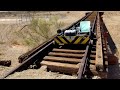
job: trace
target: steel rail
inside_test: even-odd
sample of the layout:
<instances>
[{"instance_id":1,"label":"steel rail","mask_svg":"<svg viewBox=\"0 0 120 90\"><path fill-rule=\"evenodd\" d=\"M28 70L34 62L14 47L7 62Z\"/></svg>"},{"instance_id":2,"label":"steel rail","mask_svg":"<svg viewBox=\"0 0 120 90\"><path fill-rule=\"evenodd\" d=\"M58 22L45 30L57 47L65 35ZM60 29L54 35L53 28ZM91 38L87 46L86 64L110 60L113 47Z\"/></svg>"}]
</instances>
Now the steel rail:
<instances>
[{"instance_id":1,"label":"steel rail","mask_svg":"<svg viewBox=\"0 0 120 90\"><path fill-rule=\"evenodd\" d=\"M78 71L78 75L77 79L81 79L83 74L85 71L86 66L88 57L88 52L90 45L88 44L86 48L85 54L81 61L81 63ZM90 41L89 42L90 44Z\"/></svg>"},{"instance_id":2,"label":"steel rail","mask_svg":"<svg viewBox=\"0 0 120 90\"><path fill-rule=\"evenodd\" d=\"M78 71L78 75L77 79L82 79L82 75L85 73L85 69L87 64L88 56L88 54L91 54L89 52L91 44L93 44L91 42L92 38L90 38L88 45L86 47L85 54L81 61L81 63ZM91 31L93 31L96 23L97 17L99 13L97 13L97 15L95 17L92 27ZM91 37L91 33L90 31L90 35Z\"/></svg>"}]
</instances>

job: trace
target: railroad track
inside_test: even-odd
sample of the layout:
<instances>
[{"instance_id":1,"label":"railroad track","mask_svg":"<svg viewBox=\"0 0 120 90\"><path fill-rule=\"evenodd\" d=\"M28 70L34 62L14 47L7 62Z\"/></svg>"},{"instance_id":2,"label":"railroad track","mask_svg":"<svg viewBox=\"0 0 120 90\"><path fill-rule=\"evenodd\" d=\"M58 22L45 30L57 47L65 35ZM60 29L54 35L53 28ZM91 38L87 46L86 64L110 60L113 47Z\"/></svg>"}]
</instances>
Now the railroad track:
<instances>
[{"instance_id":1,"label":"railroad track","mask_svg":"<svg viewBox=\"0 0 120 90\"><path fill-rule=\"evenodd\" d=\"M100 71L101 72L106 71L106 69L105 60L107 61L107 59L105 59L104 61L106 50L106 42L103 35L102 35L100 27L100 16L101 16L99 12L92 12L87 14L83 17L83 18L77 21L68 27L62 30L62 31L73 28L74 26L78 26L80 21L87 21L87 20L91 22L91 29L90 36L90 40L88 40L86 39L81 41L81 43L85 43L88 42L88 44L82 45L62 45L60 46L54 45L54 37L55 39L58 35L53 36L52 38L35 48L28 52L22 55L17 59L19 59L19 63L21 63L21 64L9 72L3 77L1 78L3 79L17 71L21 71L26 69L29 68L39 68L44 65L46 65L49 72L49 70L56 73L56 71L61 73L68 74L73 75L71 74L76 74L78 79L89 78L91 78L92 75L98 75ZM76 42L78 41L73 41Z\"/></svg>"}]
</instances>

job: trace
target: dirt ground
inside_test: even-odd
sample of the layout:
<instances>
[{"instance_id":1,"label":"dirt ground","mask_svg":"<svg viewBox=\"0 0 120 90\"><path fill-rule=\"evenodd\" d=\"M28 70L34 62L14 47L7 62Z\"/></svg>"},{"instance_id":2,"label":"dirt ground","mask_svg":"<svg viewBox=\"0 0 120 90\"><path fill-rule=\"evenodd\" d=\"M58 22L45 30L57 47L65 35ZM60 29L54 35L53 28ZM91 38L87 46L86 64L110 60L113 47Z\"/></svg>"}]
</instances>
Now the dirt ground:
<instances>
[{"instance_id":1,"label":"dirt ground","mask_svg":"<svg viewBox=\"0 0 120 90\"><path fill-rule=\"evenodd\" d=\"M0 66L0 77L1 77L10 70L18 65L19 65L18 60L17 58L22 54L28 51L29 49L29 47L21 45L15 45L11 43L13 38L16 38L12 33L14 30L22 28L23 25L21 24L26 24L26 22L23 23L21 19L21 21L12 20L12 22L7 20L8 21L2 20L0 20L0 33L1 31L0 38L0 60L10 60L12 61L12 65L9 67ZM103 19L105 23L107 29L111 37L111 43L109 46L111 49L111 53L118 57L119 58L120 56L119 51L120 53L120 34L119 36L120 28L120 11L105 11L104 16L103 14ZM8 79L75 79L76 77L77 76L62 75L58 73L46 72L46 68L44 65L42 68L38 70L34 70L30 69L27 71L26 70L21 72L17 72L14 74L6 78ZM65 25L63 28L67 26L75 21L76 21L85 15L85 11L60 11L62 12L56 11L58 12L47 12L37 13L40 17L44 18L45 17L49 17L49 15L59 15L62 17L58 20L65 23ZM120 79L120 71L119 64L120 60L118 59L116 65L109 65L108 70L108 78L111 79ZM13 17L7 16L4 17L6 18L13 18ZM18 19L18 16L16 15L14 15L14 18L16 18ZM0 17L3 19L5 18L2 16Z\"/></svg>"}]
</instances>

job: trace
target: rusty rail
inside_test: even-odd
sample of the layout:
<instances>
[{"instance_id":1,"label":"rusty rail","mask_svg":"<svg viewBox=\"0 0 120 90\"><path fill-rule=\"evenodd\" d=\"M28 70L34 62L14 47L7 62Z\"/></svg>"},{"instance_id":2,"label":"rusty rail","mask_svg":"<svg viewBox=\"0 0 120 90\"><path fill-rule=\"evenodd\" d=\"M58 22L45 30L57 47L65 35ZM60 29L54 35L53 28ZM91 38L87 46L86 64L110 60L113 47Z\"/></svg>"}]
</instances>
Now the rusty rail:
<instances>
[{"instance_id":1,"label":"rusty rail","mask_svg":"<svg viewBox=\"0 0 120 90\"><path fill-rule=\"evenodd\" d=\"M89 43L86 48L85 54L84 57L82 58L80 66L78 71L78 76L77 79L81 79L82 78L82 76L85 73L85 70L87 65L87 60L88 60L88 51L90 47ZM90 43L90 42L89 42Z\"/></svg>"}]
</instances>

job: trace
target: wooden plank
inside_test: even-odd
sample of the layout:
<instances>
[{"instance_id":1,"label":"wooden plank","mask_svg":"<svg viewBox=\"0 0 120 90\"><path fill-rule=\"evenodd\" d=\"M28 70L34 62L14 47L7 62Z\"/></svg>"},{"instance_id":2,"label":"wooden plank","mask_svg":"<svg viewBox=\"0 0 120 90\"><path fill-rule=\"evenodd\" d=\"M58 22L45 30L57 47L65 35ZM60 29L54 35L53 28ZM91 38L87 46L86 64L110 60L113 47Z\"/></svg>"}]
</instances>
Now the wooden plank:
<instances>
[{"instance_id":1,"label":"wooden plank","mask_svg":"<svg viewBox=\"0 0 120 90\"><path fill-rule=\"evenodd\" d=\"M77 74L78 68L79 70L79 65L75 64L69 64L56 62L47 61L43 61L39 64L44 65L46 65L49 70L51 71L55 71L64 73L73 74Z\"/></svg>"},{"instance_id":2,"label":"wooden plank","mask_svg":"<svg viewBox=\"0 0 120 90\"><path fill-rule=\"evenodd\" d=\"M95 55L90 55L90 58L95 58L97 56Z\"/></svg>"},{"instance_id":3,"label":"wooden plank","mask_svg":"<svg viewBox=\"0 0 120 90\"><path fill-rule=\"evenodd\" d=\"M97 19L97 37L96 50L96 70L101 71L105 70L104 69L103 62L103 58L102 45L102 41L100 27L100 18L98 14Z\"/></svg>"},{"instance_id":4,"label":"wooden plank","mask_svg":"<svg viewBox=\"0 0 120 90\"><path fill-rule=\"evenodd\" d=\"M47 55L53 56L57 56L66 57L78 58L82 58L84 54L77 54L65 53L61 53L51 52Z\"/></svg>"},{"instance_id":5,"label":"wooden plank","mask_svg":"<svg viewBox=\"0 0 120 90\"><path fill-rule=\"evenodd\" d=\"M95 55L96 53L96 51L90 51L92 52L90 53Z\"/></svg>"},{"instance_id":6,"label":"wooden plank","mask_svg":"<svg viewBox=\"0 0 120 90\"><path fill-rule=\"evenodd\" d=\"M46 55L43 59L47 61L52 61L61 62L74 63L80 63L81 61L81 59L71 58L59 57L47 56Z\"/></svg>"},{"instance_id":7,"label":"wooden plank","mask_svg":"<svg viewBox=\"0 0 120 90\"><path fill-rule=\"evenodd\" d=\"M103 51L104 54L107 55L107 51Z\"/></svg>"},{"instance_id":8,"label":"wooden plank","mask_svg":"<svg viewBox=\"0 0 120 90\"><path fill-rule=\"evenodd\" d=\"M86 51L84 50L77 50L65 49L59 49L55 48L51 51L57 52L61 52L72 53L84 53Z\"/></svg>"},{"instance_id":9,"label":"wooden plank","mask_svg":"<svg viewBox=\"0 0 120 90\"><path fill-rule=\"evenodd\" d=\"M93 45L93 47L96 47L96 45Z\"/></svg>"},{"instance_id":10,"label":"wooden plank","mask_svg":"<svg viewBox=\"0 0 120 90\"><path fill-rule=\"evenodd\" d=\"M104 48L103 48L104 51L108 49Z\"/></svg>"},{"instance_id":11,"label":"wooden plank","mask_svg":"<svg viewBox=\"0 0 120 90\"><path fill-rule=\"evenodd\" d=\"M90 60L90 64L95 65L95 60Z\"/></svg>"},{"instance_id":12,"label":"wooden plank","mask_svg":"<svg viewBox=\"0 0 120 90\"><path fill-rule=\"evenodd\" d=\"M90 59L95 60L96 56L97 55L90 55Z\"/></svg>"}]
</instances>

